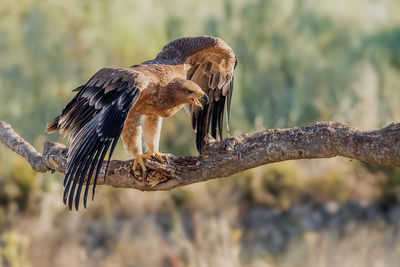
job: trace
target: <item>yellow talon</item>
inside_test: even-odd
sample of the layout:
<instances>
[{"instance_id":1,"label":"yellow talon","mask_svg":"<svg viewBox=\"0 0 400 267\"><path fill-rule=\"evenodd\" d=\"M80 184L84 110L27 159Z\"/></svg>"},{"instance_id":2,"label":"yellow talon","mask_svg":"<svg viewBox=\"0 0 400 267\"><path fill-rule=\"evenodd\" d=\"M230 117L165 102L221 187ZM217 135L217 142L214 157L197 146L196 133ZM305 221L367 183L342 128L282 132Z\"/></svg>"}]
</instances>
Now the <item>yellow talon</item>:
<instances>
[{"instance_id":1,"label":"yellow talon","mask_svg":"<svg viewBox=\"0 0 400 267\"><path fill-rule=\"evenodd\" d=\"M154 156L162 163L166 162L165 161L160 154L156 153L153 153Z\"/></svg>"},{"instance_id":2,"label":"yellow talon","mask_svg":"<svg viewBox=\"0 0 400 267\"><path fill-rule=\"evenodd\" d=\"M163 159L171 156L171 154L165 153L161 153L153 151L151 153L147 154L139 154L135 155L134 163L133 164L132 169L134 173L138 164L141 166L143 176L145 176L145 174L147 169L144 162L145 159L152 160L153 156L160 162L163 163L165 162L165 159Z\"/></svg>"},{"instance_id":3,"label":"yellow talon","mask_svg":"<svg viewBox=\"0 0 400 267\"><path fill-rule=\"evenodd\" d=\"M144 161L144 159L151 159L152 157L151 155L137 154L136 156L135 154L135 159L132 168L132 169L135 173L136 168L138 164L141 166L143 175L144 175L147 169L145 166Z\"/></svg>"},{"instance_id":4,"label":"yellow talon","mask_svg":"<svg viewBox=\"0 0 400 267\"><path fill-rule=\"evenodd\" d=\"M156 157L159 161L159 162L164 163L165 163L166 159L165 161L166 158L171 156L172 155L168 153L164 153L154 152L155 151L151 152L151 155Z\"/></svg>"}]
</instances>

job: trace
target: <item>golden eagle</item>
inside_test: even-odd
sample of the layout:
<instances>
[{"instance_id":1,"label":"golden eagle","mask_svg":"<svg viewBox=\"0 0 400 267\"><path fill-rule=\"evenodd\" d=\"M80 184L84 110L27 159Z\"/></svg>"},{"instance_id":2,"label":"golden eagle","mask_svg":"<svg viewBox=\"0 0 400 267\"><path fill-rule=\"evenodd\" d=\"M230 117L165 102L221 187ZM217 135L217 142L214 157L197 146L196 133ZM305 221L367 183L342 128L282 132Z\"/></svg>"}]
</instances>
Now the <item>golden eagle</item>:
<instances>
[{"instance_id":1,"label":"golden eagle","mask_svg":"<svg viewBox=\"0 0 400 267\"><path fill-rule=\"evenodd\" d=\"M237 60L231 48L222 39L206 36L179 38L164 46L156 58L128 68L102 68L85 84L75 89L76 94L58 117L48 123L46 129L49 133L58 130L64 134L69 134L71 144L68 151L68 163L64 183L64 204L68 203L71 210L75 197L75 209L79 209L79 202L85 178L87 178L83 201L85 209L86 207L89 185L94 175L92 199L93 200L99 172L106 155L109 150L107 165L121 135L125 149L132 153L135 159L133 169L139 164L144 174L146 169L143 160L154 156L162 162L169 155L159 153L159 145L162 117L170 117L183 107L189 112L193 128L196 133L196 147L201 154L205 138L211 127L211 136L222 138L222 126L224 109L226 104L227 126L229 130L229 115L233 85L233 73ZM142 135L149 154L142 155Z\"/></svg>"}]
</instances>

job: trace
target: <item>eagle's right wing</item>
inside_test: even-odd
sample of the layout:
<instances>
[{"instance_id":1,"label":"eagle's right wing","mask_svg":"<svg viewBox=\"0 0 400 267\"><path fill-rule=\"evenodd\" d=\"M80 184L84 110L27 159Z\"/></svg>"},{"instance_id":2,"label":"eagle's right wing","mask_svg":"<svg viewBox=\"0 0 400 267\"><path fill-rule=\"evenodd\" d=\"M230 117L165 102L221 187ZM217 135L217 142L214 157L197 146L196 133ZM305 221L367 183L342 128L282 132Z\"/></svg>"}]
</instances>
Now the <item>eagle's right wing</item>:
<instances>
[{"instance_id":1,"label":"eagle's right wing","mask_svg":"<svg viewBox=\"0 0 400 267\"><path fill-rule=\"evenodd\" d=\"M109 151L107 166L124 126L129 111L137 101L142 90L147 87L148 82L142 74L132 69L124 69L104 68L99 71L84 85L75 89L76 95L57 118L47 124L47 131L52 132L58 130L65 134L69 134L71 143L68 153L68 162L64 184L64 205L68 200L69 209L72 209L74 195L75 197L75 207L78 211L80 197L85 178L88 176L84 193L84 207L86 207L89 185L94 173L92 200L94 198L95 188L101 167L107 152ZM75 195L75 189L78 184L78 187Z\"/></svg>"}]
</instances>

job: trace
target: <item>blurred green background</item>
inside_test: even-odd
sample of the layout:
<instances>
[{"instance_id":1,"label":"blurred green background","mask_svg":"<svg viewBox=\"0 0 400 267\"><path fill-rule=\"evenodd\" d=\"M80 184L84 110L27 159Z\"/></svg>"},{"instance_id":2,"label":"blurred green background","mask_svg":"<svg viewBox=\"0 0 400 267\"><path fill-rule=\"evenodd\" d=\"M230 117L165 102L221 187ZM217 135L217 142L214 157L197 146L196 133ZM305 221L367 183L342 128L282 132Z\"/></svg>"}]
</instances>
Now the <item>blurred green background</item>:
<instances>
[{"instance_id":1,"label":"blurred green background","mask_svg":"<svg viewBox=\"0 0 400 267\"><path fill-rule=\"evenodd\" d=\"M400 119L400 2L396 0L286 0L213 1L155 0L132 1L128 0L67 1L55 0L1 0L0 8L0 119L9 123L41 152L44 140L67 142L59 134L47 135L44 131L46 122L55 117L73 96L71 90L84 83L99 69L106 66L129 66L154 58L164 44L179 37L205 34L221 37L234 49L238 59L234 90L231 127L233 133L253 132L266 128L301 126L315 121L337 120L365 130L377 129ZM85 210L70 213L62 204L62 174L35 174L24 160L0 144L0 266L314 266L400 266L400 238L397 232L400 220L400 169L372 165L341 158L306 161L293 161L265 166L236 175L232 178L193 185L167 192L143 192L99 186L95 201ZM181 155L195 154L194 137L187 114L182 112L164 122L161 141L161 151ZM119 145L114 158L126 159L130 158Z\"/></svg>"}]
</instances>

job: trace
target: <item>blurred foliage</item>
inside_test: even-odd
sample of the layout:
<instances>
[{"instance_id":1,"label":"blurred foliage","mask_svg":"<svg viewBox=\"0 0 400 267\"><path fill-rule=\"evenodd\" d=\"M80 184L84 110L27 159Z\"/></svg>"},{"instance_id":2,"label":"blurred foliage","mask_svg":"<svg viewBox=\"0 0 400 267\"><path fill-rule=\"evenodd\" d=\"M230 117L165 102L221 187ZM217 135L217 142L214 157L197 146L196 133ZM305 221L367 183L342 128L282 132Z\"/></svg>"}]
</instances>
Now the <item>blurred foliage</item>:
<instances>
[{"instance_id":1,"label":"blurred foliage","mask_svg":"<svg viewBox=\"0 0 400 267\"><path fill-rule=\"evenodd\" d=\"M190 35L207 34L221 37L233 47L239 60L233 103L232 125L233 133L248 132L268 127L288 127L320 120L340 120L363 129L377 128L400 118L399 98L400 69L400 19L397 15L400 5L397 1L368 1L352 0L350 5L337 4L332 1L318 2L310 0L290 1L264 0L242 1L207 1L200 3L189 3L180 0L160 1L78 1L66 2L51 0L38 1L21 0L17 6L11 0L4 0L0 6L0 61L4 63L0 65L0 118L11 123L28 140L40 147L44 140L65 141L56 135L44 135L43 130L46 122L56 116L72 96L71 90L83 83L100 68L106 66L129 66L154 57L163 45L172 39ZM0 156L1 181L0 202L6 206L15 200L20 208L25 206L35 175L8 157L3 150ZM161 149L179 155L195 154L194 136L189 126L187 116L182 112L173 118L165 120ZM289 167L281 167L281 171L267 171L265 189L285 199L280 193L286 180L295 180L298 165L294 164ZM326 175L327 190L321 190L341 200L348 194L341 192L340 174L331 173ZM397 170L386 171L376 170L386 175L389 185L398 183ZM129 158L119 146L116 157ZM318 192L324 186L324 180L313 185ZM364 12L349 12L360 9Z\"/></svg>"},{"instance_id":2,"label":"blurred foliage","mask_svg":"<svg viewBox=\"0 0 400 267\"><path fill-rule=\"evenodd\" d=\"M5 208L6 210L25 209L26 208L34 190L35 190L35 185L37 173L36 173L31 169L29 164L21 157L17 157L8 162L10 163L5 172L0 174L0 228L5 221L4 214Z\"/></svg>"},{"instance_id":3,"label":"blurred foliage","mask_svg":"<svg viewBox=\"0 0 400 267\"><path fill-rule=\"evenodd\" d=\"M382 194L379 200L383 205L388 206L394 203L400 203L400 168L393 168L385 166L376 165L376 164L363 163L366 169L368 169L371 173L378 174L384 174L386 178L385 180L381 181L378 184L382 190Z\"/></svg>"},{"instance_id":4,"label":"blurred foliage","mask_svg":"<svg viewBox=\"0 0 400 267\"><path fill-rule=\"evenodd\" d=\"M73 96L72 89L84 83L99 69L106 66L130 66L155 57L163 45L175 38L204 34L219 36L230 44L238 57L231 121L232 134L250 132L265 128L298 126L318 120L338 120L366 130L381 127L400 119L400 15L400 2L396 0L351 0L343 1L287 0L217 0L192 1L176 0L109 1L2 0L0 7L0 119L8 122L40 151L45 140L67 142L56 134L44 134L45 123L56 116ZM103 253L120 252L106 261L106 266L122 265L134 249L138 251L135 262L141 262L140 251L147 252L165 241L155 229L160 218L162 227L171 231L172 238L195 267L201 260L198 255L207 255L206 247L214 247L215 242L221 242L218 253L225 256L235 250L243 232L235 222L236 216L251 205L265 205L288 210L298 202L342 202L356 198L368 202L378 200L387 205L399 202L400 174L398 169L361 164L341 159L317 161L299 161L274 164L236 175L233 179L217 181L164 193L145 194L131 190L101 189L96 201L84 214L84 221L66 212L61 203L61 175L34 174L28 164L4 147L0 147L0 229L12 229L1 234L1 253L5 266L26 266L25 253L36 253L26 251L26 242L12 228L30 214L41 214L35 220L39 233L53 233L55 237L45 241L49 250L67 243L67 256L59 255L59 262L44 262L44 252L35 258L38 266L83 265L82 254L79 248L87 243L103 244ZM195 154L194 137L187 114L180 112L175 117L164 120L160 149L178 155ZM117 221L129 218L148 226L143 233L137 224L132 233L114 245L109 236L125 236ZM209 224L203 224L204 235L190 231L196 223L196 215L185 224L180 218L191 218L193 210L201 210L200 217L214 217ZM176 252L166 242L163 246L165 257L157 255L147 266L154 266L175 260ZM75 232L87 220L92 220L94 232L102 236L95 240L92 232L80 239ZM120 145L115 153L115 158L130 159ZM67 227L71 233L63 243L56 238ZM224 251L224 244L232 239L234 245L230 252ZM192 237L194 244L183 238L185 231ZM218 214L224 214L226 221L219 220ZM96 223L105 223L105 228L98 228ZM224 266L233 266L238 263L228 262ZM226 229L214 236L216 229ZM99 259L94 251L89 257ZM25 225L19 229L31 229ZM158 240L146 238L151 235Z\"/></svg>"},{"instance_id":5,"label":"blurred foliage","mask_svg":"<svg viewBox=\"0 0 400 267\"><path fill-rule=\"evenodd\" d=\"M14 231L10 231L3 234L3 241L5 245L0 250L0 256L3 262L0 266L8 266L13 267L24 266L28 267L31 266L27 258L27 249L28 241L27 237L19 233Z\"/></svg>"}]
</instances>

